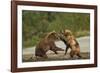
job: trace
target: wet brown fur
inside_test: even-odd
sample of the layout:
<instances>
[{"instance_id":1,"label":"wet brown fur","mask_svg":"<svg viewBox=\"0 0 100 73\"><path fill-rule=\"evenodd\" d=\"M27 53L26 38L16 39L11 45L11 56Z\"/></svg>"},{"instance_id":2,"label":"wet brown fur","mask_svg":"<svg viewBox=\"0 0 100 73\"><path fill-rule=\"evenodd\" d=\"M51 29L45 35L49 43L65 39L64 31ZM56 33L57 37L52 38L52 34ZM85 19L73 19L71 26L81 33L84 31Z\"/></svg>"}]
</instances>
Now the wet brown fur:
<instances>
[{"instance_id":1,"label":"wet brown fur","mask_svg":"<svg viewBox=\"0 0 100 73\"><path fill-rule=\"evenodd\" d=\"M79 57L80 58L81 58L80 51L80 47L78 42L72 34L73 33L69 30L64 30L63 35L64 35L67 47L66 46L65 54L65 56L69 48L71 49L70 56L73 57L75 55Z\"/></svg>"},{"instance_id":2,"label":"wet brown fur","mask_svg":"<svg viewBox=\"0 0 100 73\"><path fill-rule=\"evenodd\" d=\"M57 47L54 42L55 42L56 39L58 39L57 33L54 31L53 32L49 32L41 41L37 44L35 52L35 56L38 57L36 56L47 58L47 56L46 52L50 50L54 52L56 54L58 54L57 51L65 51L62 49Z\"/></svg>"}]
</instances>

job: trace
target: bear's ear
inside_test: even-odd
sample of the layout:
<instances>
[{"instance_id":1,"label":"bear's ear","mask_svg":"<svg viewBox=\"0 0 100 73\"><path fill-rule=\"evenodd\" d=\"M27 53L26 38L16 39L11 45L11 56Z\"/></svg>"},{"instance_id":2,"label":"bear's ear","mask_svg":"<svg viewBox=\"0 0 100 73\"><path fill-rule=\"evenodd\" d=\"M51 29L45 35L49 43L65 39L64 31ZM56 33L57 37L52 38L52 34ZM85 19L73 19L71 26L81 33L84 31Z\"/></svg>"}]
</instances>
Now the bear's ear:
<instances>
[{"instance_id":1,"label":"bear's ear","mask_svg":"<svg viewBox=\"0 0 100 73\"><path fill-rule=\"evenodd\" d=\"M51 35L53 35L57 34L57 33L54 29L51 33Z\"/></svg>"},{"instance_id":2,"label":"bear's ear","mask_svg":"<svg viewBox=\"0 0 100 73\"><path fill-rule=\"evenodd\" d=\"M64 32L64 34L68 35L72 35L72 32L69 30L67 28Z\"/></svg>"},{"instance_id":3,"label":"bear's ear","mask_svg":"<svg viewBox=\"0 0 100 73\"><path fill-rule=\"evenodd\" d=\"M49 37L56 34L56 32L54 31L50 32L47 34L47 37Z\"/></svg>"}]
</instances>

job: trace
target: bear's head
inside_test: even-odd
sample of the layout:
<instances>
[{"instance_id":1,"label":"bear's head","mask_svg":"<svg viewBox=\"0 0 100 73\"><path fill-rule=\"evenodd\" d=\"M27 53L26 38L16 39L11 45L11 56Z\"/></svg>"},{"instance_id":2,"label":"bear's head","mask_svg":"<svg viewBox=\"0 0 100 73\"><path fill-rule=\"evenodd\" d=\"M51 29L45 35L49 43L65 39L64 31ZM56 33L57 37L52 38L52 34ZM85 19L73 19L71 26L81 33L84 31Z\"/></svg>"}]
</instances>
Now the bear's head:
<instances>
[{"instance_id":1,"label":"bear's head","mask_svg":"<svg viewBox=\"0 0 100 73\"><path fill-rule=\"evenodd\" d=\"M49 32L46 37L47 39L58 40L59 40L59 37L57 32L53 31L51 32Z\"/></svg>"},{"instance_id":2,"label":"bear's head","mask_svg":"<svg viewBox=\"0 0 100 73\"><path fill-rule=\"evenodd\" d=\"M72 32L70 30L66 29L66 31L65 29L63 33L64 35L65 36L72 36Z\"/></svg>"}]
</instances>

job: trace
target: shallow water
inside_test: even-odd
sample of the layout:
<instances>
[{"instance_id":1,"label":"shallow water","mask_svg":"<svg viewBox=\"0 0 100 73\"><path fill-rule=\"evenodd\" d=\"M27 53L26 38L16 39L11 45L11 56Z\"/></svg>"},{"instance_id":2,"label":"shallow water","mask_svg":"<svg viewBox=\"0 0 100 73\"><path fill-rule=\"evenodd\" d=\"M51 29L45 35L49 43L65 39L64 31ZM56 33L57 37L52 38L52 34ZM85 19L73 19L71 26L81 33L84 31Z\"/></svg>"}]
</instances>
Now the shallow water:
<instances>
[{"instance_id":1,"label":"shallow water","mask_svg":"<svg viewBox=\"0 0 100 73\"><path fill-rule=\"evenodd\" d=\"M88 36L84 37L77 38L77 40L79 43L80 47L80 51L83 52L90 52L90 37ZM24 55L29 54L35 54L35 46L33 47L31 47L23 49L23 55L26 54ZM56 46L61 48L65 50L66 46L62 41L58 41L54 43L56 44ZM69 49L68 53L70 51Z\"/></svg>"}]
</instances>

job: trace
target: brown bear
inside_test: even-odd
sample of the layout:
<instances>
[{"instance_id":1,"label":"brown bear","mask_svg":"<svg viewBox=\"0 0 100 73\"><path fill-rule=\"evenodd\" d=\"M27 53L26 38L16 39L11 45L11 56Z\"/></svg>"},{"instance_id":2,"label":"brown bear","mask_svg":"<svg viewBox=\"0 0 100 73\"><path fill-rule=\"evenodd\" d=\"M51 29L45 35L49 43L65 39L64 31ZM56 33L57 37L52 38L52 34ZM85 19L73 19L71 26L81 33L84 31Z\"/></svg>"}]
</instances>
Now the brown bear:
<instances>
[{"instance_id":1,"label":"brown bear","mask_svg":"<svg viewBox=\"0 0 100 73\"><path fill-rule=\"evenodd\" d=\"M37 56L47 58L46 52L49 50L53 51L55 54L58 54L57 51L65 51L62 49L57 47L54 42L56 42L54 41L60 38L58 37L57 33L54 31L51 32L46 35L47 36L43 38L36 46L35 53L36 58Z\"/></svg>"},{"instance_id":2,"label":"brown bear","mask_svg":"<svg viewBox=\"0 0 100 73\"><path fill-rule=\"evenodd\" d=\"M64 30L64 33L63 31L61 36L60 34L60 39L64 42L66 46L65 54L65 56L69 48L71 49L70 56L73 57L75 55L79 57L80 58L81 58L80 51L80 47L78 42L72 34L73 33L69 30Z\"/></svg>"}]
</instances>

